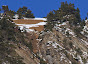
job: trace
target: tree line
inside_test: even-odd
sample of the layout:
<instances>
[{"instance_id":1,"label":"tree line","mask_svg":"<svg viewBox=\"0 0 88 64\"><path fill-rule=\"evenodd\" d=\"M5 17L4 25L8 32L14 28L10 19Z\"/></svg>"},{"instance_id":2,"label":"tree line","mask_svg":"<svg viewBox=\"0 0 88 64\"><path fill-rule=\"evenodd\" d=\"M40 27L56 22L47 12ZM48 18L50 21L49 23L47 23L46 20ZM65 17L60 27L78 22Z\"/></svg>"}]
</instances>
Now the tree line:
<instances>
[{"instance_id":1,"label":"tree line","mask_svg":"<svg viewBox=\"0 0 88 64\"><path fill-rule=\"evenodd\" d=\"M83 26L85 24L84 21L85 20L81 20L80 13L80 12L79 8L76 8L76 10L74 4L70 3L67 3L67 0L66 2L62 2L61 5L61 7L57 10L50 11L47 15L47 25L45 27L46 29L53 30L51 29L55 26L56 22L54 21L60 21L61 23L64 22L69 21L69 23L71 26L75 26L79 25L79 24Z\"/></svg>"},{"instance_id":2,"label":"tree line","mask_svg":"<svg viewBox=\"0 0 88 64\"><path fill-rule=\"evenodd\" d=\"M34 18L34 15L30 9L29 9L25 6L19 8L16 12L9 9L8 6L2 6L2 9L1 7L0 11L3 11L3 16L7 16L13 19L15 17L12 17L16 14L20 15L19 16L19 20L20 19L24 17L29 18Z\"/></svg>"}]
</instances>

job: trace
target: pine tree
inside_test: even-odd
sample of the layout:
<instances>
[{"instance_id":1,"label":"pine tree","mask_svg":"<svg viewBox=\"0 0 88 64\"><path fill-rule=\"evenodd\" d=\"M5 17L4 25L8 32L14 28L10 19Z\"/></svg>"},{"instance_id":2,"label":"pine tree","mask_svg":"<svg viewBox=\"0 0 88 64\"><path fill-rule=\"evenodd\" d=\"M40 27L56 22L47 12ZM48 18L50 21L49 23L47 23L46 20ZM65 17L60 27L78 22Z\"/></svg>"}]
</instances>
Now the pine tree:
<instances>
[{"instance_id":1,"label":"pine tree","mask_svg":"<svg viewBox=\"0 0 88 64\"><path fill-rule=\"evenodd\" d=\"M4 11L4 16L7 16L12 19L13 17L16 13L16 12L9 9L8 6L2 6L2 10Z\"/></svg>"},{"instance_id":2,"label":"pine tree","mask_svg":"<svg viewBox=\"0 0 88 64\"><path fill-rule=\"evenodd\" d=\"M27 7L23 6L22 10L22 14L25 14L27 11Z\"/></svg>"},{"instance_id":3,"label":"pine tree","mask_svg":"<svg viewBox=\"0 0 88 64\"><path fill-rule=\"evenodd\" d=\"M22 8L19 8L17 12L17 13L19 16L19 18L22 18L22 10L23 12Z\"/></svg>"},{"instance_id":4,"label":"pine tree","mask_svg":"<svg viewBox=\"0 0 88 64\"><path fill-rule=\"evenodd\" d=\"M28 18L34 18L34 16L31 12L31 10L27 10L26 14L25 12L25 17Z\"/></svg>"},{"instance_id":5,"label":"pine tree","mask_svg":"<svg viewBox=\"0 0 88 64\"><path fill-rule=\"evenodd\" d=\"M78 7L75 13L75 17L76 16L78 22L76 23L80 23L81 21L80 15L80 11Z\"/></svg>"},{"instance_id":6,"label":"pine tree","mask_svg":"<svg viewBox=\"0 0 88 64\"><path fill-rule=\"evenodd\" d=\"M4 13L9 11L9 10L8 6L2 6L2 11L3 9Z\"/></svg>"},{"instance_id":7,"label":"pine tree","mask_svg":"<svg viewBox=\"0 0 88 64\"><path fill-rule=\"evenodd\" d=\"M84 19L87 20L87 17Z\"/></svg>"},{"instance_id":8,"label":"pine tree","mask_svg":"<svg viewBox=\"0 0 88 64\"><path fill-rule=\"evenodd\" d=\"M6 14L10 16L10 18L14 18L12 17L17 13L11 10Z\"/></svg>"},{"instance_id":9,"label":"pine tree","mask_svg":"<svg viewBox=\"0 0 88 64\"><path fill-rule=\"evenodd\" d=\"M47 25L44 27L46 28L45 31L48 30L50 30L51 31L54 26L54 24L55 24L53 20L54 20L54 15L53 11L50 11L50 12L47 16L48 21L47 19Z\"/></svg>"},{"instance_id":10,"label":"pine tree","mask_svg":"<svg viewBox=\"0 0 88 64\"><path fill-rule=\"evenodd\" d=\"M62 22L69 21L70 25L75 26L77 26L81 21L80 15L80 11L78 7L76 10L74 4L70 3L68 4L66 0L66 2L62 2L61 5L61 7L57 10L50 11L49 15L48 13L47 16L47 20L48 18L47 25L49 25L53 26L51 27L53 28L55 24L53 21L57 21L58 20ZM50 26L46 26L48 27Z\"/></svg>"},{"instance_id":11,"label":"pine tree","mask_svg":"<svg viewBox=\"0 0 88 64\"><path fill-rule=\"evenodd\" d=\"M17 13L19 16L19 18L25 17L30 18L34 18L34 15L30 12L33 12L26 7L24 5L23 7L18 9Z\"/></svg>"},{"instance_id":12,"label":"pine tree","mask_svg":"<svg viewBox=\"0 0 88 64\"><path fill-rule=\"evenodd\" d=\"M52 21L54 18L54 16L53 11L50 11L50 12L47 16L48 21Z\"/></svg>"}]
</instances>

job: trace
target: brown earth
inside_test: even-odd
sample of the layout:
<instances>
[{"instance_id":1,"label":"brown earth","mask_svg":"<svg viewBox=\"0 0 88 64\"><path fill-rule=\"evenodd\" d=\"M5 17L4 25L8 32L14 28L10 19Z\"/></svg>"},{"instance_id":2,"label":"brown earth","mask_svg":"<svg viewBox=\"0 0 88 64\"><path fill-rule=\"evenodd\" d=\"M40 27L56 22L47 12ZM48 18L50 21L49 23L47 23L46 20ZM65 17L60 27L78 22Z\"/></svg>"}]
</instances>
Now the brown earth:
<instances>
[{"instance_id":1,"label":"brown earth","mask_svg":"<svg viewBox=\"0 0 88 64\"><path fill-rule=\"evenodd\" d=\"M39 50L38 45L38 41L36 40L38 37L38 35L36 33L32 32L30 33L26 33L28 34L24 35L28 37L24 40L28 42L27 43L31 42L33 47L33 53L32 52L31 51L29 48L21 43L20 42L18 48L15 43L14 45L16 46L16 49L15 50L17 54L23 58L23 62L26 64L39 64L40 60L37 58L36 58L34 54L32 54L34 53L37 53Z\"/></svg>"},{"instance_id":2,"label":"brown earth","mask_svg":"<svg viewBox=\"0 0 88 64\"><path fill-rule=\"evenodd\" d=\"M27 19L29 20L25 19L20 19L16 20L12 20L16 23L19 24L35 24L41 22L45 22L42 20L35 20Z\"/></svg>"},{"instance_id":3,"label":"brown earth","mask_svg":"<svg viewBox=\"0 0 88 64\"><path fill-rule=\"evenodd\" d=\"M31 63L32 64L38 64L39 62L39 60L35 57L33 55L30 51L31 50L26 47L27 46L20 45L21 48L16 48L15 50L19 56L21 56L23 58L23 62L27 64Z\"/></svg>"},{"instance_id":4,"label":"brown earth","mask_svg":"<svg viewBox=\"0 0 88 64\"><path fill-rule=\"evenodd\" d=\"M38 45L37 47L38 41L37 42L36 38L37 40L39 35L35 33L31 32L33 33L28 34L28 37L31 42L32 42L33 48L33 52L36 53L38 52ZM16 23L19 24L35 24L41 22L45 22L42 20L33 20L27 19L29 20L25 19L20 19L16 20L12 20ZM44 30L44 26L41 26L37 27L32 27L28 29L34 29L35 31L39 31L39 32ZM31 37L31 38L30 39L30 37Z\"/></svg>"},{"instance_id":5,"label":"brown earth","mask_svg":"<svg viewBox=\"0 0 88 64\"><path fill-rule=\"evenodd\" d=\"M41 22L45 22L42 20L37 20L27 19L29 20L25 19L20 19L16 20L12 20L16 23L19 24L35 24ZM41 26L37 27L32 27L28 29L34 29L35 31L39 31L39 32L44 30L44 26Z\"/></svg>"},{"instance_id":6,"label":"brown earth","mask_svg":"<svg viewBox=\"0 0 88 64\"><path fill-rule=\"evenodd\" d=\"M34 29L35 31L39 31L39 32L44 30L44 26L40 26L38 27L32 27L29 29Z\"/></svg>"},{"instance_id":7,"label":"brown earth","mask_svg":"<svg viewBox=\"0 0 88 64\"><path fill-rule=\"evenodd\" d=\"M37 39L39 35L35 33L31 32L33 33L28 34L28 37L31 42L32 42L33 48L33 52L36 53L38 52L38 46L37 48L38 41L35 39ZM35 24L41 22L45 22L42 20L37 20L25 19L20 19L16 20L12 20L16 23L19 24ZM28 29L34 29L35 31L39 31L39 32L44 30L44 26L41 26L37 27L32 27ZM31 38L30 39L30 37L31 37Z\"/></svg>"},{"instance_id":8,"label":"brown earth","mask_svg":"<svg viewBox=\"0 0 88 64\"><path fill-rule=\"evenodd\" d=\"M32 43L33 48L33 52L36 53L39 51L38 46L38 41L35 39L37 39L39 35L33 32L32 33L28 33L27 35L28 39L25 40L29 41L28 40Z\"/></svg>"}]
</instances>

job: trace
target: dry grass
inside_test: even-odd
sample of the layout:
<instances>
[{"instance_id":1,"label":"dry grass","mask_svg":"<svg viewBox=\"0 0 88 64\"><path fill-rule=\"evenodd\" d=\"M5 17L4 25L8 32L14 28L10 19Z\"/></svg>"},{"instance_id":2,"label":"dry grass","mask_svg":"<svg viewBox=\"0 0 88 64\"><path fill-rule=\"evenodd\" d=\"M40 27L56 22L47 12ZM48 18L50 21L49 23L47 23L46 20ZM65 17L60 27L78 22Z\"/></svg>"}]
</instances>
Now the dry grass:
<instances>
[{"instance_id":1,"label":"dry grass","mask_svg":"<svg viewBox=\"0 0 88 64\"><path fill-rule=\"evenodd\" d=\"M28 39L25 41L29 40L32 44L33 48L33 52L36 53L37 53L39 49L38 48L38 40L37 42L36 38L37 40L39 35L34 32L30 33L27 33L27 35Z\"/></svg>"},{"instance_id":2,"label":"dry grass","mask_svg":"<svg viewBox=\"0 0 88 64\"><path fill-rule=\"evenodd\" d=\"M45 22L42 20L35 20L27 19L29 20L25 19L20 19L16 20L12 20L16 23L19 24L35 24L41 22Z\"/></svg>"},{"instance_id":3,"label":"dry grass","mask_svg":"<svg viewBox=\"0 0 88 64\"><path fill-rule=\"evenodd\" d=\"M36 31L43 31L44 30L44 26L41 26L37 27L32 27L28 29L34 29Z\"/></svg>"},{"instance_id":4,"label":"dry grass","mask_svg":"<svg viewBox=\"0 0 88 64\"><path fill-rule=\"evenodd\" d=\"M16 23L19 24L36 24L40 22L45 22L42 20L38 20L26 19L20 19L16 20L12 20ZM28 29L34 29L35 31L39 31L39 32L44 30L44 26L41 26L37 27L32 27Z\"/></svg>"}]
</instances>

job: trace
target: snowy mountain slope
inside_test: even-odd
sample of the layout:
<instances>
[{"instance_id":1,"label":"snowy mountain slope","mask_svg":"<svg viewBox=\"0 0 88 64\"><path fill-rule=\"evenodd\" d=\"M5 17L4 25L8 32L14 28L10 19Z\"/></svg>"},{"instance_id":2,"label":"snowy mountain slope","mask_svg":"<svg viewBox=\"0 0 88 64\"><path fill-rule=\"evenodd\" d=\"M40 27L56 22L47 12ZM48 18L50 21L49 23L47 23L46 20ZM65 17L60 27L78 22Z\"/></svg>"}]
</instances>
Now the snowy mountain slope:
<instances>
[{"instance_id":1,"label":"snowy mountain slope","mask_svg":"<svg viewBox=\"0 0 88 64\"><path fill-rule=\"evenodd\" d=\"M74 33L73 29L71 29L68 23L69 22L62 22L64 23L60 23L59 25L54 26L53 30L52 32L46 31L48 32L42 32L42 34L40 34L40 40L41 38L39 45L40 43L40 49L41 57L45 59L46 59L46 62L47 60L49 64L54 64L52 63L57 64L87 64L88 62L88 48L87 43L88 45L88 41L86 38L84 41L84 38L79 38L75 32Z\"/></svg>"},{"instance_id":2,"label":"snowy mountain slope","mask_svg":"<svg viewBox=\"0 0 88 64\"><path fill-rule=\"evenodd\" d=\"M39 29L40 30L41 26L43 26L46 25L46 22L43 21L46 21L46 19L45 18L34 18L34 19L30 19L30 18L24 18L24 20L16 20L17 21L13 20L17 26L19 26L20 30L22 30L22 32L26 30L27 32L34 31ZM41 31L44 28L42 27ZM24 20L26 20L25 22ZM19 22L19 23L18 23ZM33 23L33 24L32 24ZM36 27L37 27L37 28ZM32 29L31 29L32 28ZM38 29L37 28L38 28Z\"/></svg>"}]
</instances>

